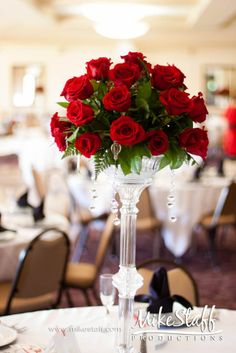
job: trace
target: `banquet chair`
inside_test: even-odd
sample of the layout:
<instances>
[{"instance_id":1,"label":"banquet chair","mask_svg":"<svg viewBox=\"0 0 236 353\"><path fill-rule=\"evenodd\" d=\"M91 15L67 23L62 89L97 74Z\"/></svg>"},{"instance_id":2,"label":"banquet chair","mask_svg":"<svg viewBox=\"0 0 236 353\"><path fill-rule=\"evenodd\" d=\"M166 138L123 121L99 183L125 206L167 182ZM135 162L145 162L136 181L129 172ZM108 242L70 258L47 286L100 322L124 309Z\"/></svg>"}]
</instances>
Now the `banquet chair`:
<instances>
[{"instance_id":1,"label":"banquet chair","mask_svg":"<svg viewBox=\"0 0 236 353\"><path fill-rule=\"evenodd\" d=\"M40 199L43 199L45 197L46 193L46 187L43 178L42 174L33 167L32 168L32 174L37 192Z\"/></svg>"},{"instance_id":2,"label":"banquet chair","mask_svg":"<svg viewBox=\"0 0 236 353\"><path fill-rule=\"evenodd\" d=\"M199 305L199 297L197 285L194 279L191 274L184 266L176 264L175 262L163 259L157 258L152 259L148 259L137 266L138 273L144 278L143 287L139 288L136 294L138 295L143 294L149 294L149 286L153 275L156 269L156 265L163 266L168 269L167 274L169 287L170 291L170 295L179 295L183 297L189 301L192 305L197 306ZM147 268L151 266L153 268Z\"/></svg>"},{"instance_id":3,"label":"banquet chair","mask_svg":"<svg viewBox=\"0 0 236 353\"><path fill-rule=\"evenodd\" d=\"M216 263L216 239L217 231L219 227L232 226L236 227L236 182L232 182L229 186L224 188L221 193L216 206L215 210L211 213L203 216L198 225L203 228L206 232L208 237L209 247L209 252L213 265L217 264Z\"/></svg>"},{"instance_id":4,"label":"banquet chair","mask_svg":"<svg viewBox=\"0 0 236 353\"><path fill-rule=\"evenodd\" d=\"M60 230L52 228L43 231L31 241L27 248L20 253L18 268L13 282L6 282L0 283L0 314L4 315L36 310L53 308L57 307L60 301L62 290L62 285L68 261L70 247L70 243L67 234Z\"/></svg>"},{"instance_id":5,"label":"banquet chair","mask_svg":"<svg viewBox=\"0 0 236 353\"><path fill-rule=\"evenodd\" d=\"M65 278L64 287L68 302L70 306L74 306L73 302L68 289L72 288L81 290L85 298L87 305L91 305L88 291L91 289L97 302L98 300L97 294L95 290L95 286L96 280L103 263L113 232L113 221L114 215L110 214L105 224L98 247L94 263L80 262L69 262L67 269Z\"/></svg>"}]
</instances>

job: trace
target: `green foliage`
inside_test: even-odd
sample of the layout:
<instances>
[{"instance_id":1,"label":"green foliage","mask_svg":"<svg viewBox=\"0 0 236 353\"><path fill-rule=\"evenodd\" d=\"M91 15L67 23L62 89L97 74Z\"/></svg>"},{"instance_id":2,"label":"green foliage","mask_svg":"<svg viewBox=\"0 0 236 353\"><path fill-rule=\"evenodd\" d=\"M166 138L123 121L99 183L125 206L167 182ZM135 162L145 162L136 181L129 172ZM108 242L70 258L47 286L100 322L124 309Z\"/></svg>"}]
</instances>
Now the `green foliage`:
<instances>
[{"instance_id":1,"label":"green foliage","mask_svg":"<svg viewBox=\"0 0 236 353\"><path fill-rule=\"evenodd\" d=\"M79 127L77 127L71 135L67 138L67 142L73 143L74 142L75 142L77 136L79 131Z\"/></svg>"},{"instance_id":2,"label":"green foliage","mask_svg":"<svg viewBox=\"0 0 236 353\"><path fill-rule=\"evenodd\" d=\"M79 151L75 148L73 144L69 144L64 152L62 157L63 159L70 156L78 155L79 153Z\"/></svg>"},{"instance_id":3,"label":"green foliage","mask_svg":"<svg viewBox=\"0 0 236 353\"><path fill-rule=\"evenodd\" d=\"M108 149L101 148L94 156L94 162L95 180L99 174L113 164L114 164L114 160L111 151L107 150Z\"/></svg>"},{"instance_id":4,"label":"green foliage","mask_svg":"<svg viewBox=\"0 0 236 353\"><path fill-rule=\"evenodd\" d=\"M139 174L140 174L141 169L142 165L142 157L146 156L146 157L150 158L151 154L149 150L145 144L141 143L142 144L138 144L131 147L126 146L122 146L122 149L119 155L118 161L124 174L126 175L132 172Z\"/></svg>"},{"instance_id":5,"label":"green foliage","mask_svg":"<svg viewBox=\"0 0 236 353\"><path fill-rule=\"evenodd\" d=\"M162 165L167 166L165 165L169 164L171 169L176 169L180 167L187 158L187 153L178 145L176 140L172 140L171 139L170 144L168 151L165 154L165 158L162 162ZM169 163L166 162L168 161Z\"/></svg>"},{"instance_id":6,"label":"green foliage","mask_svg":"<svg viewBox=\"0 0 236 353\"><path fill-rule=\"evenodd\" d=\"M67 102L57 102L58 105L64 108L67 108L69 105L69 103Z\"/></svg>"}]
</instances>

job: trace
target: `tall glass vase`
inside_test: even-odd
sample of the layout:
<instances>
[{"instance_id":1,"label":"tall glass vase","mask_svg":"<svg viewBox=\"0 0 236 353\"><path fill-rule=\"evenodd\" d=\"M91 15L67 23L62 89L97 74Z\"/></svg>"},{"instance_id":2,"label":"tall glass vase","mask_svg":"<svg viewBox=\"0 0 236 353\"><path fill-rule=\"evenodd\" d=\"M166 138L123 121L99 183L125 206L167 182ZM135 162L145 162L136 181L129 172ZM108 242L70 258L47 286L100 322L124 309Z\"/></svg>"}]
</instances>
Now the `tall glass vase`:
<instances>
[{"instance_id":1,"label":"tall glass vase","mask_svg":"<svg viewBox=\"0 0 236 353\"><path fill-rule=\"evenodd\" d=\"M118 273L113 276L113 284L118 289L119 297L119 314L117 343L118 353L127 353L133 351L131 335L131 329L133 318L134 297L137 289L141 287L143 282L143 279L136 269L136 221L138 210L136 206L142 191L152 183L152 178L158 169L159 158L151 158L143 157L141 173L139 174L132 173L125 176L119 167L115 173L115 186L120 198L121 203L122 205L120 211L121 215L120 236L120 261Z\"/></svg>"}]
</instances>

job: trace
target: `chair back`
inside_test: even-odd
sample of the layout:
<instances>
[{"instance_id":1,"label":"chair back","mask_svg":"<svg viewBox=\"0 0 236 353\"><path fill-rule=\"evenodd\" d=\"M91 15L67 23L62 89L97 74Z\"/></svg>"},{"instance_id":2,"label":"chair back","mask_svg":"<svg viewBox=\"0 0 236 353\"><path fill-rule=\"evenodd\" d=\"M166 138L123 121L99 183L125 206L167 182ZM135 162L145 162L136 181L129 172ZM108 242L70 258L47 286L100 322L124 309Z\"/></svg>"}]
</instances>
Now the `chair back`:
<instances>
[{"instance_id":1,"label":"chair back","mask_svg":"<svg viewBox=\"0 0 236 353\"><path fill-rule=\"evenodd\" d=\"M59 302L65 273L69 255L70 245L68 236L62 231L54 228L45 230L32 240L28 247L20 253L19 263L17 272L8 301L6 312L10 313L12 302L14 306L14 299L24 299L27 307L27 300L51 294L51 306L55 305ZM35 300L35 310L37 309L37 300Z\"/></svg>"},{"instance_id":2,"label":"chair back","mask_svg":"<svg viewBox=\"0 0 236 353\"><path fill-rule=\"evenodd\" d=\"M199 305L199 300L198 291L196 283L189 271L185 267L178 265L175 263L170 261L159 259L151 259L138 266L138 271L144 279L144 283L142 287L138 290L136 294L149 294L149 287L152 277L154 273L154 270L145 267L154 264L164 264L168 266L166 267L172 266L176 268L169 269L167 273L170 295L181 295L186 299L193 305Z\"/></svg>"},{"instance_id":3,"label":"chair back","mask_svg":"<svg viewBox=\"0 0 236 353\"><path fill-rule=\"evenodd\" d=\"M41 200L44 199L44 198L46 194L46 189L42 174L43 173L38 172L35 168L32 167L32 173L35 185L35 187L37 191L38 195Z\"/></svg>"},{"instance_id":4,"label":"chair back","mask_svg":"<svg viewBox=\"0 0 236 353\"><path fill-rule=\"evenodd\" d=\"M227 196L226 198L222 209L221 214L225 215L234 214L236 215L236 183L234 182L233 182L229 185L228 190Z\"/></svg>"},{"instance_id":5,"label":"chair back","mask_svg":"<svg viewBox=\"0 0 236 353\"><path fill-rule=\"evenodd\" d=\"M216 224L220 216L236 215L236 183L232 182L229 186L224 188L221 193L219 198L217 204L212 220L212 225Z\"/></svg>"},{"instance_id":6,"label":"chair back","mask_svg":"<svg viewBox=\"0 0 236 353\"><path fill-rule=\"evenodd\" d=\"M153 209L151 200L149 188L145 188L141 194L140 199L137 205L137 206L139 210L138 215L138 219L151 218L155 218L155 214Z\"/></svg>"},{"instance_id":7,"label":"chair back","mask_svg":"<svg viewBox=\"0 0 236 353\"><path fill-rule=\"evenodd\" d=\"M105 226L105 227L102 233L100 242L99 243L98 250L96 255L95 264L98 270L100 269L103 263L105 255L109 245L113 231L114 227L113 223L114 215L115 214L110 214L107 219Z\"/></svg>"}]
</instances>

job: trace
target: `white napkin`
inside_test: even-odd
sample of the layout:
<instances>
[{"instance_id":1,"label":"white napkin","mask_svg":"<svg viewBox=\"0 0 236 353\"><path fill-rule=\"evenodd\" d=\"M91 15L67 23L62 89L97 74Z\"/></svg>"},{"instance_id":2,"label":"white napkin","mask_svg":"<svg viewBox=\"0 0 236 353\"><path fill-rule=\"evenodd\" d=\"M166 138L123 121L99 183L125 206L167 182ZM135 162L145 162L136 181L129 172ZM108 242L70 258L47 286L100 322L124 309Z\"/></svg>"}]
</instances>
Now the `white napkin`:
<instances>
[{"instance_id":1,"label":"white napkin","mask_svg":"<svg viewBox=\"0 0 236 353\"><path fill-rule=\"evenodd\" d=\"M44 352L45 353L80 353L80 351L76 340L75 333L67 328L68 329L58 331L52 338Z\"/></svg>"}]
</instances>

